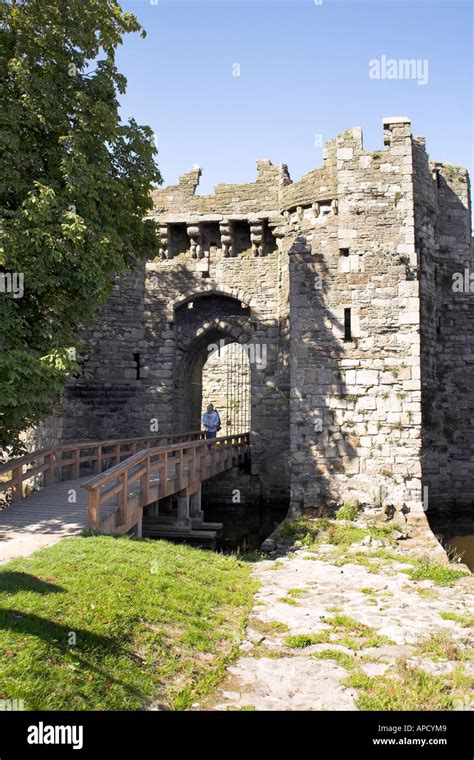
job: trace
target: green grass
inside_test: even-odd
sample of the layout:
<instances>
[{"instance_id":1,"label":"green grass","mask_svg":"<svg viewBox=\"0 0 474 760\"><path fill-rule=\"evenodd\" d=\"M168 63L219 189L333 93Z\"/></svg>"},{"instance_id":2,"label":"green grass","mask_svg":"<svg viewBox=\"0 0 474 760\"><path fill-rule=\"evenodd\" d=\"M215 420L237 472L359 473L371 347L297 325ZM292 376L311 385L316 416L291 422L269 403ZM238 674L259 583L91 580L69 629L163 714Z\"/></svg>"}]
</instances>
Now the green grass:
<instances>
[{"instance_id":1,"label":"green grass","mask_svg":"<svg viewBox=\"0 0 474 760\"><path fill-rule=\"evenodd\" d=\"M385 645L390 645L396 643L387 637L379 633L374 629L343 613L336 612L332 617L321 617L322 622L330 625L335 634L343 634L336 639L333 639L333 643L337 643L353 650L358 650L364 648L373 648Z\"/></svg>"},{"instance_id":2,"label":"green grass","mask_svg":"<svg viewBox=\"0 0 474 760\"><path fill-rule=\"evenodd\" d=\"M432 599L439 599L439 593L435 589L429 588L424 588L422 587L414 589L418 595L423 598ZM406 590L414 590L409 586L404 586L403 589Z\"/></svg>"},{"instance_id":3,"label":"green grass","mask_svg":"<svg viewBox=\"0 0 474 760\"><path fill-rule=\"evenodd\" d=\"M288 636L285 640L285 645L290 648L305 648L317 644L328 643L331 632L329 631L325 631L315 634L299 634Z\"/></svg>"},{"instance_id":4,"label":"green grass","mask_svg":"<svg viewBox=\"0 0 474 760\"><path fill-rule=\"evenodd\" d=\"M328 529L326 534L328 542L337 546L342 549L346 549L353 543L361 541L369 533L366 529L357 527L349 524L341 524L333 523Z\"/></svg>"},{"instance_id":5,"label":"green grass","mask_svg":"<svg viewBox=\"0 0 474 760\"><path fill-rule=\"evenodd\" d=\"M364 711L391 711L395 710L406 711L416 711L451 710L455 709L458 701L467 695L467 679L463 678L460 672L448 679L443 676L433 676L422 671L408 666L403 661L399 661L395 672L385 674L381 676L373 677L366 676L361 670L352 671L344 683L349 686L360 690L357 700L358 709Z\"/></svg>"},{"instance_id":6,"label":"green grass","mask_svg":"<svg viewBox=\"0 0 474 760\"><path fill-rule=\"evenodd\" d=\"M257 618L253 618L249 620L249 625L252 629L256 630L264 635L268 635L288 632L289 628L287 624L279 621L264 621Z\"/></svg>"},{"instance_id":7,"label":"green grass","mask_svg":"<svg viewBox=\"0 0 474 760\"><path fill-rule=\"evenodd\" d=\"M332 659L339 665L343 667L348 670L352 670L356 665L354 658L352 656L338 650L325 649L311 655L315 658L324 660L328 659Z\"/></svg>"},{"instance_id":8,"label":"green grass","mask_svg":"<svg viewBox=\"0 0 474 760\"><path fill-rule=\"evenodd\" d=\"M299 539L304 545L309 546L318 541L329 525L329 520L326 518L313 519L305 518L284 521L279 527L276 532L276 540L279 542L290 544Z\"/></svg>"},{"instance_id":9,"label":"green grass","mask_svg":"<svg viewBox=\"0 0 474 760\"><path fill-rule=\"evenodd\" d=\"M350 501L343 504L338 511L336 515L336 520L349 520L353 521L357 518L361 509L360 504L356 501Z\"/></svg>"},{"instance_id":10,"label":"green grass","mask_svg":"<svg viewBox=\"0 0 474 760\"><path fill-rule=\"evenodd\" d=\"M365 639L344 634L337 637L337 641L333 642L355 651L362 649L365 644Z\"/></svg>"},{"instance_id":11,"label":"green grass","mask_svg":"<svg viewBox=\"0 0 474 760\"><path fill-rule=\"evenodd\" d=\"M356 564L365 567L370 573L375 574L379 573L381 571L382 567L380 563L372 561L367 554L356 552L352 553L344 554L341 553L337 558L331 557L333 558L328 557L328 561L332 562L337 566L342 566L348 564Z\"/></svg>"},{"instance_id":12,"label":"green grass","mask_svg":"<svg viewBox=\"0 0 474 760\"><path fill-rule=\"evenodd\" d=\"M355 619L343 613L336 612L332 617L321 617L322 622L331 625L334 631L348 633L348 632L357 633L363 633L370 630L366 625L361 623Z\"/></svg>"},{"instance_id":13,"label":"green grass","mask_svg":"<svg viewBox=\"0 0 474 760\"><path fill-rule=\"evenodd\" d=\"M413 564L417 562L417 558L406 554L398 554L394 552L387 548L379 548L371 551L370 554L371 557L382 560L386 560L403 564Z\"/></svg>"},{"instance_id":14,"label":"green grass","mask_svg":"<svg viewBox=\"0 0 474 760\"><path fill-rule=\"evenodd\" d=\"M426 639L418 643L415 652L421 655L427 655L436 660L457 661L468 659L468 651L457 642L450 638L450 636L444 632L439 632L432 635Z\"/></svg>"},{"instance_id":15,"label":"green grass","mask_svg":"<svg viewBox=\"0 0 474 760\"><path fill-rule=\"evenodd\" d=\"M284 603L295 606L298 606L298 603L293 597L289 596L287 597L282 597L278 599L278 601Z\"/></svg>"},{"instance_id":16,"label":"green grass","mask_svg":"<svg viewBox=\"0 0 474 760\"><path fill-rule=\"evenodd\" d=\"M298 540L305 546L309 548L315 548L322 542L333 544L341 550L345 550L354 543L362 541L366 536L386 541L396 547L396 541L391 538L392 531L399 529L398 524L387 525L383 524L372 525L368 527L359 527L349 522L356 518L359 512L359 507L356 503L348 502L339 509L335 521L327 518L303 518L282 522L277 531L277 541L288 544L293 543ZM342 520L349 521L342 524ZM327 560L332 562L332 557ZM325 556L319 559L327 559ZM397 556L397 560L401 559Z\"/></svg>"},{"instance_id":17,"label":"green grass","mask_svg":"<svg viewBox=\"0 0 474 760\"><path fill-rule=\"evenodd\" d=\"M144 541L99 536L88 538L69 538L28 558L14 560L0 569L0 697L22 699L29 710L137 710L156 700L172 709L185 709L198 697L211 691L224 675L226 665L236 653L256 585L249 577L250 567L234 558L160 541Z\"/></svg>"},{"instance_id":18,"label":"green grass","mask_svg":"<svg viewBox=\"0 0 474 760\"><path fill-rule=\"evenodd\" d=\"M441 612L440 615L444 620L448 620L456 622L463 627L469 628L474 627L474 615L468 614L464 615L460 615L455 613L449 612Z\"/></svg>"},{"instance_id":19,"label":"green grass","mask_svg":"<svg viewBox=\"0 0 474 760\"><path fill-rule=\"evenodd\" d=\"M396 642L392 640L388 637L384 635L370 629L370 632L366 638L364 644L364 648L373 648L380 647L386 645L394 645Z\"/></svg>"},{"instance_id":20,"label":"green grass","mask_svg":"<svg viewBox=\"0 0 474 760\"><path fill-rule=\"evenodd\" d=\"M431 560L427 555L414 561L412 568L403 570L412 580L422 581L423 580L431 580L437 585L442 586L446 586L450 584L454 581L468 574L466 571L451 568Z\"/></svg>"}]
</instances>

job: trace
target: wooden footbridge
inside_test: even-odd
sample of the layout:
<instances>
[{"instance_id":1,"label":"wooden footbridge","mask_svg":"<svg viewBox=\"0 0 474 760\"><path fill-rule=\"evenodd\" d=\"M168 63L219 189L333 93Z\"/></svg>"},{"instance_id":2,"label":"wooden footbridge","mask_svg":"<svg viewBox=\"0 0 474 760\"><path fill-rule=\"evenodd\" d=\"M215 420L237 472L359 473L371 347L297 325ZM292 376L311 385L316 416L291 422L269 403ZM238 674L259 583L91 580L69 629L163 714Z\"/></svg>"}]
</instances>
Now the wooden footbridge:
<instances>
[{"instance_id":1,"label":"wooden footbridge","mask_svg":"<svg viewBox=\"0 0 474 760\"><path fill-rule=\"evenodd\" d=\"M70 443L36 451L0 465L0 493L8 505L0 511L0 542L21 534L49 534L72 535L88 528L100 533L123 535L133 531L139 536L145 535L188 539L204 543L213 539L221 524L204 522L201 507L201 485L203 481L247 461L249 457L249 434L245 433L206 440L202 431L178 435Z\"/></svg>"}]
</instances>

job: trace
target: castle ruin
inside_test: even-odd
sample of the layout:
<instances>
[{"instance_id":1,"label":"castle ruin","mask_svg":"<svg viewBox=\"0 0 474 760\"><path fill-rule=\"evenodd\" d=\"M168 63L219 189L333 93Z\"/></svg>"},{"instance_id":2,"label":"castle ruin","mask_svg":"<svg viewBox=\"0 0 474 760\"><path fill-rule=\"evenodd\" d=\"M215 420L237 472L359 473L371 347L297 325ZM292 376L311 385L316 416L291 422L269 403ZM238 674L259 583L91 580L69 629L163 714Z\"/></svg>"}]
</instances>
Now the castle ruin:
<instances>
[{"instance_id":1,"label":"castle ruin","mask_svg":"<svg viewBox=\"0 0 474 760\"><path fill-rule=\"evenodd\" d=\"M213 195L197 195L200 167L183 175L177 185L155 190L153 216L160 230L160 255L116 279L113 295L84 333L87 354L86 375L67 385L61 416L47 422L48 442L148 435L152 419L162 434L199 428L203 399L203 380L208 360L216 362L215 386L205 392L222 407L229 382L248 385L248 394L237 402L250 410L239 422L251 431L251 473L233 473L232 482L268 501L288 502L294 514L330 503L356 499L369 504L387 501L419 514L426 505L440 509L470 505L473 469L471 423L474 407L469 371L474 361L474 310L469 293L453 291L453 275L471 267L470 187L467 170L429 160L423 138L413 138L407 117L383 119L384 148L371 153L364 150L360 128L348 129L326 145L323 165L293 182L286 166L258 160L255 183L217 186ZM226 359L229 343L244 346L248 368L240 373L218 363L217 345ZM225 409L226 424L237 424Z\"/></svg>"}]
</instances>

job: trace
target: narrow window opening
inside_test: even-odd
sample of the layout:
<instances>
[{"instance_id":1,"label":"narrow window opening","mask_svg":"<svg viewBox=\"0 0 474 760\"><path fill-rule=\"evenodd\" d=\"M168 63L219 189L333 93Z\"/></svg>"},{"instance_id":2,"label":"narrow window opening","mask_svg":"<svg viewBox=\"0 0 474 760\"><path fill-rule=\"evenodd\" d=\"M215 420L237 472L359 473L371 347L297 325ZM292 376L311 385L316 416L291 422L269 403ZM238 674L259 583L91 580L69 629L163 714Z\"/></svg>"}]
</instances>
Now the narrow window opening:
<instances>
[{"instance_id":1,"label":"narrow window opening","mask_svg":"<svg viewBox=\"0 0 474 760\"><path fill-rule=\"evenodd\" d=\"M133 356L133 361L135 362L136 376L136 380L140 379L140 353L134 353Z\"/></svg>"},{"instance_id":2,"label":"narrow window opening","mask_svg":"<svg viewBox=\"0 0 474 760\"><path fill-rule=\"evenodd\" d=\"M348 248L340 248L339 251L340 255L344 257L348 257L350 253L350 249Z\"/></svg>"},{"instance_id":3,"label":"narrow window opening","mask_svg":"<svg viewBox=\"0 0 474 760\"><path fill-rule=\"evenodd\" d=\"M436 169L436 178L437 188L440 188L441 186L440 174L439 169Z\"/></svg>"},{"instance_id":4,"label":"narrow window opening","mask_svg":"<svg viewBox=\"0 0 474 760\"><path fill-rule=\"evenodd\" d=\"M344 308L344 342L348 342L352 341L351 326L351 308Z\"/></svg>"}]
</instances>

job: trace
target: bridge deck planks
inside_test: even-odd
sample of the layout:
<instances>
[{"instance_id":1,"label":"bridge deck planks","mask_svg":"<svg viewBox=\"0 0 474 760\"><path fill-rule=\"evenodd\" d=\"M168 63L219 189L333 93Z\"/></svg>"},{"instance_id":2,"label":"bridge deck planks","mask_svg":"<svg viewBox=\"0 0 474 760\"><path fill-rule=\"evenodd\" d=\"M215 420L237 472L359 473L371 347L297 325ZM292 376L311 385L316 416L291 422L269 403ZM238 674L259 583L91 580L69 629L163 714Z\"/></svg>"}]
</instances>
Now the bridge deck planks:
<instances>
[{"instance_id":1,"label":"bridge deck planks","mask_svg":"<svg viewBox=\"0 0 474 760\"><path fill-rule=\"evenodd\" d=\"M36 490L24 498L9 505L0 511L0 543L16 542L19 536L31 537L50 536L56 538L77 535L89 527L88 514L88 492L80 486L89 479L90 475L74 479L61 481ZM179 491L190 474L188 462L183 465L180 478L176 478L175 463L171 461L166 475L170 493ZM101 509L101 519L105 518L111 513L117 510L117 499L114 495ZM150 474L149 485L153 487L159 485L159 470L152 470ZM140 489L140 482L138 479L129 486L129 497L136 495ZM195 462L195 471L199 478L201 460ZM206 466L211 465L211 455L207 452ZM71 503L69 495L75 490L75 501ZM174 479L180 482L180 488L173 488ZM207 536L205 530L201 530L203 538ZM210 525L205 527L215 527Z\"/></svg>"}]
</instances>

